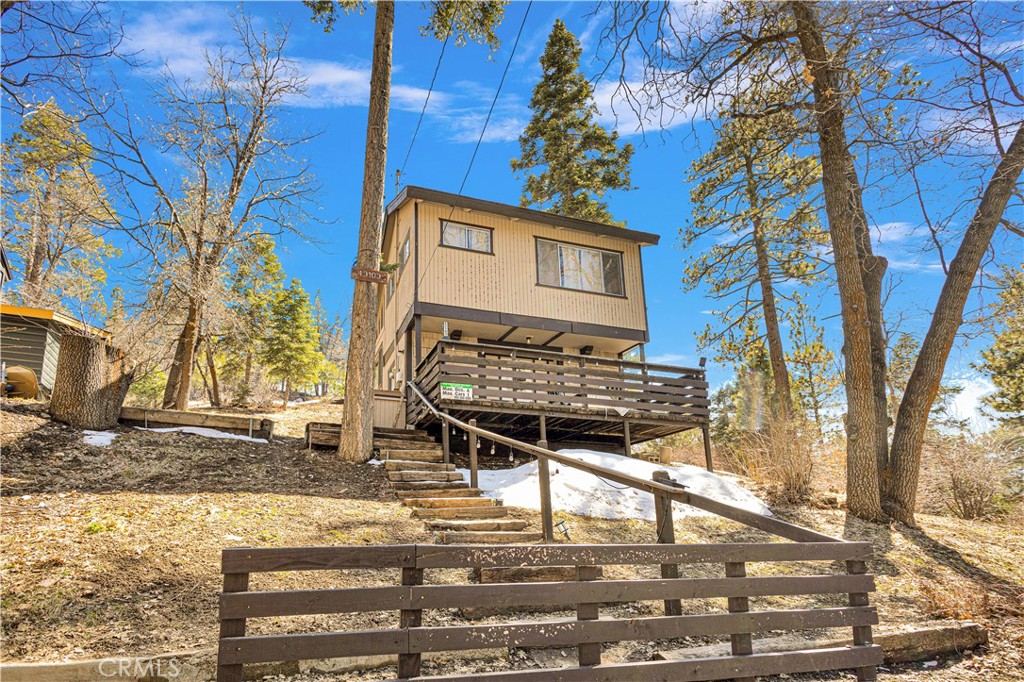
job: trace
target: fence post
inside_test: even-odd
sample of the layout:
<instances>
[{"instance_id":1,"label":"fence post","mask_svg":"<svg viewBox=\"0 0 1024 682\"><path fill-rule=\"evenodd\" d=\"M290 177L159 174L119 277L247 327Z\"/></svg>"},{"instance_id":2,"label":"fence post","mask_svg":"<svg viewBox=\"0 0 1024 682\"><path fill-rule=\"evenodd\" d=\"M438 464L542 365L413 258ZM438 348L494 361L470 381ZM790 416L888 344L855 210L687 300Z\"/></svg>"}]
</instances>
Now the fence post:
<instances>
[{"instance_id":1,"label":"fence post","mask_svg":"<svg viewBox=\"0 0 1024 682\"><path fill-rule=\"evenodd\" d=\"M624 452L624 454L627 458L632 456L632 445L629 421L625 420L624 419L623 424Z\"/></svg>"},{"instance_id":2,"label":"fence post","mask_svg":"<svg viewBox=\"0 0 1024 682\"><path fill-rule=\"evenodd\" d=\"M578 665L583 666L590 666L601 664L602 643L597 643L582 643L578 645ZM577 620L581 621L590 620L597 620L599 616L599 603L582 603L577 605ZM590 581L597 580L599 576L599 568L595 566L577 566L577 581Z\"/></svg>"},{"instance_id":3,"label":"fence post","mask_svg":"<svg viewBox=\"0 0 1024 682\"><path fill-rule=\"evenodd\" d=\"M873 644L872 629L870 625L852 627L854 646L864 646ZM856 668L857 680L863 682L877 680L877 673L875 665ZM865 561L846 561L848 573L858 575L867 573L867 567ZM867 606L869 602L869 597L867 593L849 593L849 606Z\"/></svg>"},{"instance_id":4,"label":"fence post","mask_svg":"<svg viewBox=\"0 0 1024 682\"><path fill-rule=\"evenodd\" d=\"M442 434L443 462L446 464L450 463L450 425L443 419L441 420Z\"/></svg>"},{"instance_id":5,"label":"fence post","mask_svg":"<svg viewBox=\"0 0 1024 682\"><path fill-rule=\"evenodd\" d=\"M398 654L398 679L404 679L419 676L421 671L421 653ZM422 622L422 611L417 609L400 610L400 628L407 628L420 627ZM423 585L423 569L411 568L402 568L402 586L412 586Z\"/></svg>"},{"instance_id":6,"label":"fence post","mask_svg":"<svg viewBox=\"0 0 1024 682\"><path fill-rule=\"evenodd\" d=\"M752 637L751 633L730 634L732 655L737 656L752 655ZM728 597L728 609L730 613L744 613L749 611L749 599L745 597ZM742 578L746 577L745 562L725 562L725 569L726 577ZM745 677L743 678L735 678L734 682L755 682L755 677Z\"/></svg>"},{"instance_id":7,"label":"fence post","mask_svg":"<svg viewBox=\"0 0 1024 682\"><path fill-rule=\"evenodd\" d=\"M244 592L248 591L249 573L230 573L224 575L223 593L231 593ZM233 637L244 637L246 633L246 619L220 619L220 638ZM229 665L218 665L217 682L243 682L243 664L231 664Z\"/></svg>"},{"instance_id":8,"label":"fence post","mask_svg":"<svg viewBox=\"0 0 1024 682\"><path fill-rule=\"evenodd\" d=\"M701 426L703 438L704 451L706 462L706 468L708 472L714 472L713 464L709 428L707 424Z\"/></svg>"},{"instance_id":9,"label":"fence post","mask_svg":"<svg viewBox=\"0 0 1024 682\"><path fill-rule=\"evenodd\" d=\"M478 438L475 432L470 431L469 436L470 479L470 488L478 488ZM468 422L472 427L476 427L477 423L476 419L472 419Z\"/></svg>"},{"instance_id":10,"label":"fence post","mask_svg":"<svg viewBox=\"0 0 1024 682\"><path fill-rule=\"evenodd\" d=\"M667 495L655 494L655 505L657 542L664 544L675 544L674 527L674 521L672 513L672 501ZM665 616L675 616L682 615L681 600L673 600L669 599L664 601ZM679 577L678 564L661 564L661 578L670 579ZM655 482L666 484L670 483L670 477L667 471L657 469L652 477Z\"/></svg>"},{"instance_id":11,"label":"fence post","mask_svg":"<svg viewBox=\"0 0 1024 682\"><path fill-rule=\"evenodd\" d=\"M543 538L545 542L554 542L553 513L550 484L550 469L549 460L545 457L538 457L538 476L539 480ZM542 414L540 418L540 439L537 443L539 447L547 449L548 445L546 433L546 416Z\"/></svg>"}]
</instances>

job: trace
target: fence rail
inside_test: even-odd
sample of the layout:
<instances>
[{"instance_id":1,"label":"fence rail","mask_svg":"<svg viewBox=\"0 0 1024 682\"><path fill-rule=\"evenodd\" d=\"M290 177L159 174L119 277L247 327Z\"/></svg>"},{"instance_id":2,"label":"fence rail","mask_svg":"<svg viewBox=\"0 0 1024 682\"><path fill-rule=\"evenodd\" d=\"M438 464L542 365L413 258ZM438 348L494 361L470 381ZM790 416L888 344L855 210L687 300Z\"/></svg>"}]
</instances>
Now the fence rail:
<instances>
[{"instance_id":1,"label":"fence rail","mask_svg":"<svg viewBox=\"0 0 1024 682\"><path fill-rule=\"evenodd\" d=\"M580 666L557 669L557 680L706 680L846 668L856 668L860 680L874 679L874 666L881 663L881 649L871 643L870 627L878 622L876 610L867 604L867 594L874 590L874 579L862 569L872 550L868 543L822 542L818 543L740 543L709 545L588 545L458 546L412 545L369 547L227 548L222 555L225 589L220 598L221 637L218 664L218 682L240 682L246 663L397 654L400 679L418 677L423 653L499 647L576 646ZM727 635L733 638L733 655L696 660L601 664L601 643ZM367 568L400 569L403 584L383 587L318 590L249 591L251 573ZM399 626L391 629L246 636L248 619L397 610ZM578 581L565 583L424 584L425 569L506 566L576 566ZM506 607L541 605L576 607L576 618L529 622L423 626L423 611L479 606L483 604ZM853 647L758 654L751 650L750 633L783 630L852 627ZM627 618L599 618L602 605L647 600L712 599L727 599L726 612ZM726 577L622 580L601 580L595 567L607 565L657 565L662 564L723 564ZM847 574L746 577L744 568L752 562L846 561ZM849 594L849 607L746 610L751 597ZM432 680L551 680L551 669L428 678Z\"/></svg>"}]
</instances>

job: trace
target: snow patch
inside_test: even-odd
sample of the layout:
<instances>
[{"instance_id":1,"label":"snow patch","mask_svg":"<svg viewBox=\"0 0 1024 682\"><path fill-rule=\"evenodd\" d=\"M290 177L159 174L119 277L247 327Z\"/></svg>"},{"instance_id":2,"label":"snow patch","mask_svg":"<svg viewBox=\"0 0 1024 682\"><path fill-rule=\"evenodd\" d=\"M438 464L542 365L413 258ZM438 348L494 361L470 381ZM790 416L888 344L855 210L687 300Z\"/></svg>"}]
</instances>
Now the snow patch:
<instances>
[{"instance_id":1,"label":"snow patch","mask_svg":"<svg viewBox=\"0 0 1024 682\"><path fill-rule=\"evenodd\" d=\"M185 426L185 427L152 428L134 427L139 430L161 433L176 432L188 433L209 438L222 439L231 439L257 443L268 443L268 439L249 437L244 435L234 434L210 428L202 427Z\"/></svg>"},{"instance_id":2,"label":"snow patch","mask_svg":"<svg viewBox=\"0 0 1024 682\"><path fill-rule=\"evenodd\" d=\"M112 432L88 430L83 430L83 440L86 445L101 447L107 447L111 445L113 441L117 438L119 434Z\"/></svg>"},{"instance_id":3,"label":"snow patch","mask_svg":"<svg viewBox=\"0 0 1024 682\"><path fill-rule=\"evenodd\" d=\"M384 462L378 459L374 458L372 459L367 461L367 464L378 467L383 465L385 463Z\"/></svg>"},{"instance_id":4,"label":"snow patch","mask_svg":"<svg viewBox=\"0 0 1024 682\"><path fill-rule=\"evenodd\" d=\"M589 473L551 462L551 496L554 509L579 515L610 519L627 518L655 520L654 497L649 493L599 478ZM770 516L772 512L762 501L734 481L692 465L667 466L624 456L577 449L559 451L575 459L647 480L658 470L666 470L672 479L686 486L687 490L752 512ZM535 461L511 470L478 470L479 486L487 497L504 500L504 505L540 509L537 461ZM687 505L675 504L673 514L677 518L710 514ZM460 470L468 481L468 471Z\"/></svg>"}]
</instances>

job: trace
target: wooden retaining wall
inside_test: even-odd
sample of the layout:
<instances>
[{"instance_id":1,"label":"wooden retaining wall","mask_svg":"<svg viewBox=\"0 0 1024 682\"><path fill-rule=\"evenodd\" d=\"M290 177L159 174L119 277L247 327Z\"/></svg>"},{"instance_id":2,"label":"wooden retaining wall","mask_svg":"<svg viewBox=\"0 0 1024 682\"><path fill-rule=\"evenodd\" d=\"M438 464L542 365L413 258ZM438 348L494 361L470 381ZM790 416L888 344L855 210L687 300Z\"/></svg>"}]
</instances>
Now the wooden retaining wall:
<instances>
[{"instance_id":1,"label":"wooden retaining wall","mask_svg":"<svg viewBox=\"0 0 1024 682\"><path fill-rule=\"evenodd\" d=\"M233 415L229 415L199 412L126 407L121 408L119 420L122 423L149 428L169 428L187 426L204 427L257 438L272 439L274 424L272 420Z\"/></svg>"}]
</instances>

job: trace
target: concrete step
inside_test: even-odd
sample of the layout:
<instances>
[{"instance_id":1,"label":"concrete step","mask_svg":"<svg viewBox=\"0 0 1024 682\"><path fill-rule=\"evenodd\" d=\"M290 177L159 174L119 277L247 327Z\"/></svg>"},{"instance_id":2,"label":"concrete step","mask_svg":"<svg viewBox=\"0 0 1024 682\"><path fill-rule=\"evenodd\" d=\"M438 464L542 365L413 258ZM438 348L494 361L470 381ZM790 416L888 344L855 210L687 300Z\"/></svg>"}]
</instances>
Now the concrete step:
<instances>
[{"instance_id":1,"label":"concrete step","mask_svg":"<svg viewBox=\"0 0 1024 682\"><path fill-rule=\"evenodd\" d=\"M373 442L373 447L378 449L387 450L409 449L412 450L416 449L441 450L441 446L432 440L403 439L387 438L375 438Z\"/></svg>"},{"instance_id":2,"label":"concrete step","mask_svg":"<svg viewBox=\"0 0 1024 682\"><path fill-rule=\"evenodd\" d=\"M439 531L519 531L525 529L530 523L519 519L499 519L485 520L436 520L427 522L428 529Z\"/></svg>"},{"instance_id":3,"label":"concrete step","mask_svg":"<svg viewBox=\"0 0 1024 682\"><path fill-rule=\"evenodd\" d=\"M419 481L459 481L463 480L462 474L454 471L389 471L387 474L388 479L393 482L398 481L404 482Z\"/></svg>"},{"instance_id":4,"label":"concrete step","mask_svg":"<svg viewBox=\"0 0 1024 682\"><path fill-rule=\"evenodd\" d=\"M428 450L421 449L417 450L386 450L378 452L378 458L385 461L390 460L415 461L438 462L443 462L443 454L441 450Z\"/></svg>"},{"instance_id":5,"label":"concrete step","mask_svg":"<svg viewBox=\"0 0 1024 682\"><path fill-rule=\"evenodd\" d=\"M467 482L463 481L393 481L392 486L399 495L406 492L415 493L411 496L417 496L422 497L439 495L429 495L425 493L428 491L436 491L440 490L453 491L457 491L459 496L464 496L470 489Z\"/></svg>"},{"instance_id":6,"label":"concrete step","mask_svg":"<svg viewBox=\"0 0 1024 682\"><path fill-rule=\"evenodd\" d=\"M412 498L403 500L403 505L421 508L427 507L432 508L467 507L486 507L495 506L495 499L484 497L442 497L438 498Z\"/></svg>"},{"instance_id":7,"label":"concrete step","mask_svg":"<svg viewBox=\"0 0 1024 682\"><path fill-rule=\"evenodd\" d=\"M508 515L508 509L502 506L492 506L488 507L461 507L439 508L413 508L412 515L417 518L432 519L480 519L501 518Z\"/></svg>"},{"instance_id":8,"label":"concrete step","mask_svg":"<svg viewBox=\"0 0 1024 682\"><path fill-rule=\"evenodd\" d=\"M417 470L422 471L455 471L455 465L436 462L427 462L411 460L398 460L390 459L385 461L384 466L387 471Z\"/></svg>"},{"instance_id":9,"label":"concrete step","mask_svg":"<svg viewBox=\"0 0 1024 682\"><path fill-rule=\"evenodd\" d=\"M536 532L512 531L439 531L438 536L438 544L518 544L539 542L543 537L542 533Z\"/></svg>"},{"instance_id":10,"label":"concrete step","mask_svg":"<svg viewBox=\"0 0 1024 682\"><path fill-rule=\"evenodd\" d=\"M453 484L449 483L445 484L438 483L437 486L444 485L455 485L458 487L446 488L435 487L412 489L399 489L395 491L396 496L402 500L413 498L463 497L478 496L483 492L479 489L466 487L469 485L464 483L458 484Z\"/></svg>"}]
</instances>

